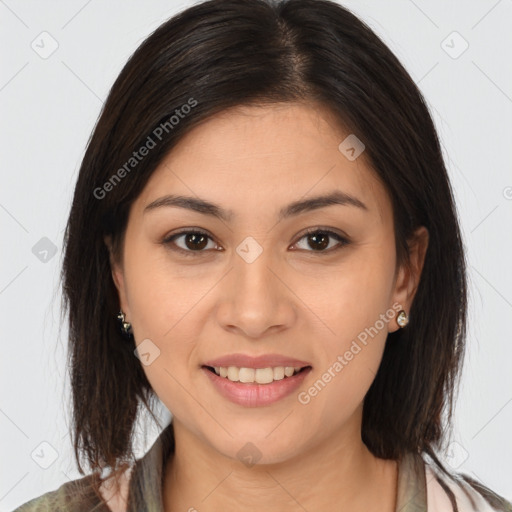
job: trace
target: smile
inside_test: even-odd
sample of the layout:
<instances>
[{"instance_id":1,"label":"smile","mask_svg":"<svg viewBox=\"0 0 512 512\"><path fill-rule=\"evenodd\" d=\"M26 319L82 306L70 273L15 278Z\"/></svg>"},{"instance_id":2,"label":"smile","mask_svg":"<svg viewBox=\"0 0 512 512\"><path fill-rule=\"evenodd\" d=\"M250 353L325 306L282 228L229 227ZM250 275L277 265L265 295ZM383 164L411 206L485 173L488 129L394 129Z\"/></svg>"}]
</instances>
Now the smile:
<instances>
[{"instance_id":1,"label":"smile","mask_svg":"<svg viewBox=\"0 0 512 512\"><path fill-rule=\"evenodd\" d=\"M220 396L238 405L249 407L255 407L268 406L282 399L296 391L312 370L312 366L300 367L269 367L265 368L229 367L218 367L202 366L201 369Z\"/></svg>"}]
</instances>

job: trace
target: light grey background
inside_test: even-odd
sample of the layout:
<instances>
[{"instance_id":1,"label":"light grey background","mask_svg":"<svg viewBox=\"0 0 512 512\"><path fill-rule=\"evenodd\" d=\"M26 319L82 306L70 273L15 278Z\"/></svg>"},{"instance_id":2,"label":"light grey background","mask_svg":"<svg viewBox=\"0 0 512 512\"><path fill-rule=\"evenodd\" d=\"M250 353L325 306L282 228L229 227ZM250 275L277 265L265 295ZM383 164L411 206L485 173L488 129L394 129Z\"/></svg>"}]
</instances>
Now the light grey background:
<instances>
[{"instance_id":1,"label":"light grey background","mask_svg":"<svg viewBox=\"0 0 512 512\"><path fill-rule=\"evenodd\" d=\"M2 239L0 278L0 300L2 344L0 414L1 449L0 511L9 511L24 502L80 476L73 461L67 432L69 392L65 368L66 326L59 333L60 293L56 285L61 263L62 236L80 161L103 100L126 60L147 35L168 18L193 2L76 0L64 2L5 0L0 1L1 45L0 106L1 110L0 215ZM512 165L511 161L512 127L512 0L460 1L395 0L386 2L369 1L342 2L371 26L398 56L427 98L440 135L455 192L468 254L471 286L470 333L467 358L456 415L456 434L448 462L457 470L467 473L511 500L512 496L512 388L510 323L512 318ZM140 427L140 456L156 438L159 430L150 423ZM168 419L166 409L161 408L162 423ZM59 46L50 56L46 55L55 43Z\"/></svg>"}]
</instances>

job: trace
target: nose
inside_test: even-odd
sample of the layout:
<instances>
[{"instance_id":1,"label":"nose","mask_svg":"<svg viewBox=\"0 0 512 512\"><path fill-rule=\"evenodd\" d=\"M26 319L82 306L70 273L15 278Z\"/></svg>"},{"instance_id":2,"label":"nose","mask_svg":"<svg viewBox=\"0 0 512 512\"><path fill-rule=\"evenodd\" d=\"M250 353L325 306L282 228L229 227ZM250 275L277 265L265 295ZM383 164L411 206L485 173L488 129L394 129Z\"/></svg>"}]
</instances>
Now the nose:
<instances>
[{"instance_id":1,"label":"nose","mask_svg":"<svg viewBox=\"0 0 512 512\"><path fill-rule=\"evenodd\" d=\"M224 280L222 298L217 310L218 320L221 326L225 329L251 339L260 339L269 334L275 334L291 327L296 317L296 309L294 305L294 295L283 279L282 274L270 260L264 250L254 261L250 262L236 254L234 258L233 267Z\"/></svg>"}]
</instances>

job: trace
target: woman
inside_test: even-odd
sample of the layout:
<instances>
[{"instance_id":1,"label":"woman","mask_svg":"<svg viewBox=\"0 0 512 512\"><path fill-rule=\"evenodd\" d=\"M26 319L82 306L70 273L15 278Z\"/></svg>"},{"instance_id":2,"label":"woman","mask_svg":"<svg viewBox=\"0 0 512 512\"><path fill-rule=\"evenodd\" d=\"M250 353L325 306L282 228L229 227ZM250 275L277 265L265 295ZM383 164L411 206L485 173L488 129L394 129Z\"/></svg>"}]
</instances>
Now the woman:
<instances>
[{"instance_id":1,"label":"woman","mask_svg":"<svg viewBox=\"0 0 512 512\"><path fill-rule=\"evenodd\" d=\"M418 88L392 53L368 27L340 5L324 0L212 0L190 7L161 26L134 53L113 86L83 158L66 232L63 288L69 315L74 447L78 465L83 457L93 472L23 505L17 510L244 511L346 510L357 511L511 511L511 504L467 476L451 472L437 459L447 441L455 388L461 369L466 331L467 286L464 253L454 201L435 128ZM160 399L173 417L147 454L135 462L132 448L133 426L142 403L152 415L152 401Z\"/></svg>"}]
</instances>

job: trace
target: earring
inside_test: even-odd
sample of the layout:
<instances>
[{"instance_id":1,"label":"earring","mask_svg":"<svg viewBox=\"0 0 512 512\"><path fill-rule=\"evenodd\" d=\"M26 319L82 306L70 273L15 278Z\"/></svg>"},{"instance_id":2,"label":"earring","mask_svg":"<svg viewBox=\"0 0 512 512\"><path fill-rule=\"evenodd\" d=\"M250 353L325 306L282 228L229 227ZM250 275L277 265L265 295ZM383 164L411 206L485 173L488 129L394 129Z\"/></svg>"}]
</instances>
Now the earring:
<instances>
[{"instance_id":1,"label":"earring","mask_svg":"<svg viewBox=\"0 0 512 512\"><path fill-rule=\"evenodd\" d=\"M404 328L409 322L409 318L407 314L404 310L400 310L397 317L397 324L398 324L400 328Z\"/></svg>"},{"instance_id":2,"label":"earring","mask_svg":"<svg viewBox=\"0 0 512 512\"><path fill-rule=\"evenodd\" d=\"M131 327L131 323L125 321L125 314L120 310L117 316L118 320L120 321L122 333L128 336L132 335Z\"/></svg>"}]
</instances>

